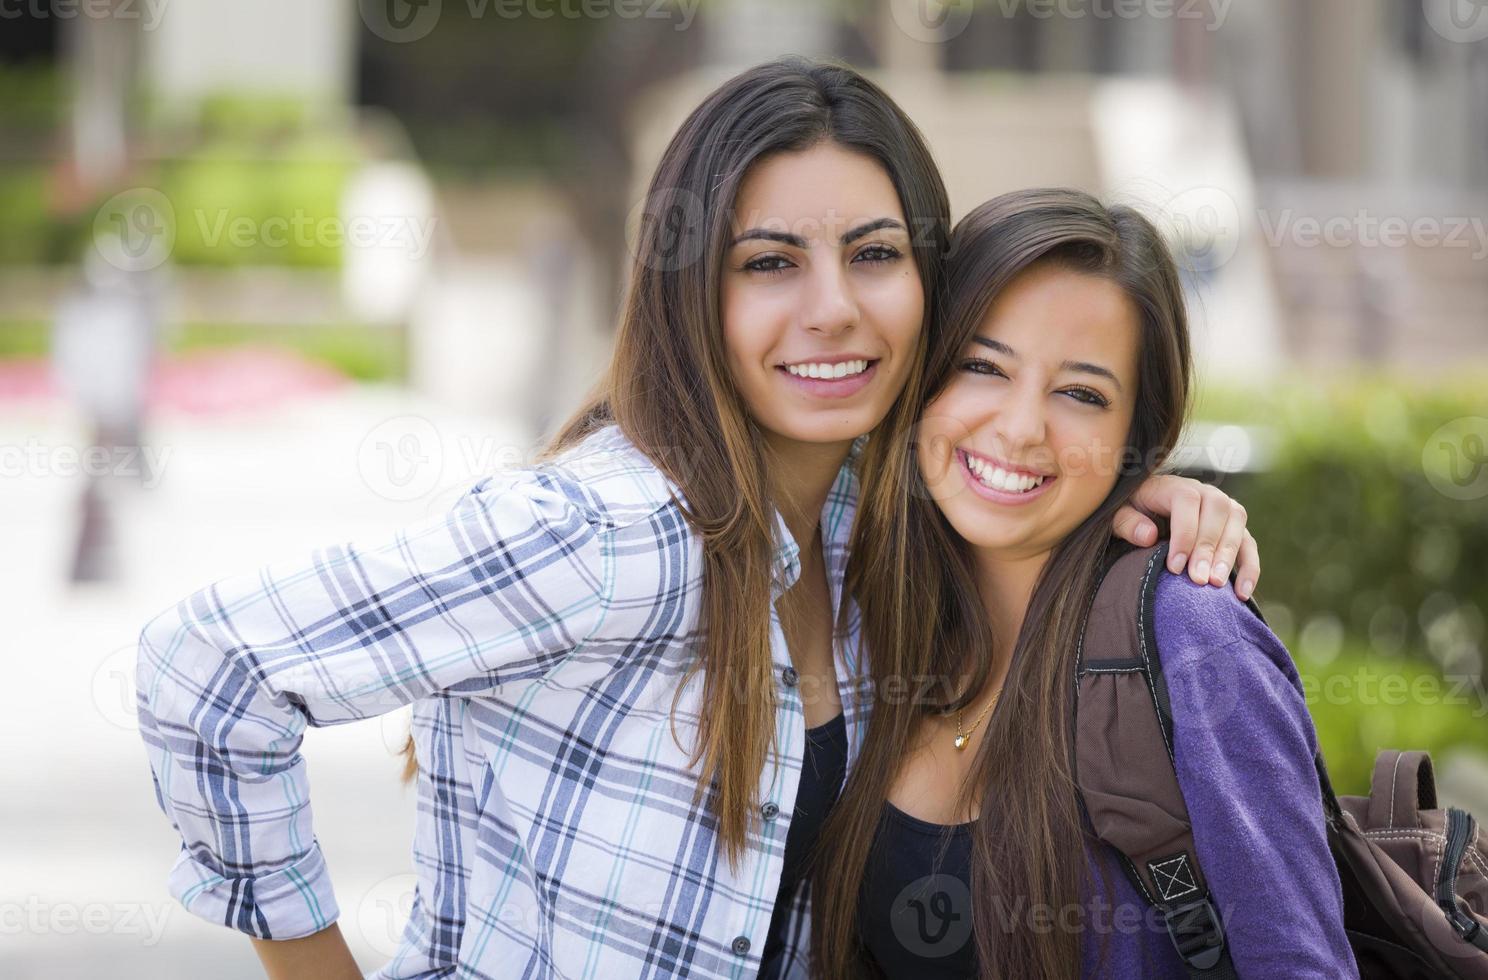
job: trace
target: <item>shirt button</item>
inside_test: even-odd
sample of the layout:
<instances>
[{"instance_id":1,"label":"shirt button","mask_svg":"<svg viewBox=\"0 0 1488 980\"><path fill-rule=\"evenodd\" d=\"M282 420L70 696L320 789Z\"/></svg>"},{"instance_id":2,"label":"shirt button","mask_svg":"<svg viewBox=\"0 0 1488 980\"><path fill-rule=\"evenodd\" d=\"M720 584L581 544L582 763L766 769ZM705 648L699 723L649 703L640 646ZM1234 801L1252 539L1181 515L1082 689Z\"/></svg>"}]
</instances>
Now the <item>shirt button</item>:
<instances>
[{"instance_id":1,"label":"shirt button","mask_svg":"<svg viewBox=\"0 0 1488 980\"><path fill-rule=\"evenodd\" d=\"M763 804L760 811L762 816L765 820L771 820L775 819L779 812L779 807L774 801Z\"/></svg>"},{"instance_id":2,"label":"shirt button","mask_svg":"<svg viewBox=\"0 0 1488 980\"><path fill-rule=\"evenodd\" d=\"M732 951L740 956L748 953L751 947L751 943L748 937L741 935L732 940Z\"/></svg>"},{"instance_id":3,"label":"shirt button","mask_svg":"<svg viewBox=\"0 0 1488 980\"><path fill-rule=\"evenodd\" d=\"M797 671L794 667L788 666L782 670L782 679L784 684L789 687L795 687L799 680L799 675Z\"/></svg>"}]
</instances>

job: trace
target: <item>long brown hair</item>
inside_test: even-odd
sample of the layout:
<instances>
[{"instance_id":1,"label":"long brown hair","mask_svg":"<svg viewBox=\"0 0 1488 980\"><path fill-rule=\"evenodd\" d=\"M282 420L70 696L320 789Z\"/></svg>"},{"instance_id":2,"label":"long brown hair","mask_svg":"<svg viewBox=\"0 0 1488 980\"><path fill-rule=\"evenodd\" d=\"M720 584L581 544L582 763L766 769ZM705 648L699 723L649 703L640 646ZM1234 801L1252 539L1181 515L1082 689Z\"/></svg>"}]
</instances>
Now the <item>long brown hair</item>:
<instances>
[{"instance_id":1,"label":"long brown hair","mask_svg":"<svg viewBox=\"0 0 1488 980\"><path fill-rule=\"evenodd\" d=\"M950 225L945 188L924 140L908 117L881 89L848 67L790 57L758 66L728 80L691 113L665 149L647 192L623 314L607 374L587 404L563 425L542 454L549 458L612 422L682 490L689 522L703 540L702 647L690 670L704 670L699 739L690 762L701 761L698 800L710 783L724 853L732 864L743 852L758 782L774 739L776 702L769 647L775 524L766 445L729 373L722 338L720 283L737 191L749 168L769 154L804 150L826 140L880 162L894 185L910 231L912 253L926 298L925 315L905 388L880 429L902 435L912 427L923 384L923 365ZM417 772L410 748L406 774Z\"/></svg>"},{"instance_id":2,"label":"long brown hair","mask_svg":"<svg viewBox=\"0 0 1488 980\"><path fill-rule=\"evenodd\" d=\"M1033 189L1002 195L971 212L955 227L946 269L944 319L928 356L927 401L944 388L997 295L1017 276L1037 263L1053 262L1118 283L1137 309L1141 323L1137 399L1120 477L1105 501L1056 548L1036 584L1014 649L998 707L988 719L963 803L995 787L972 829L973 926L982 978L1069 978L1080 971L1080 935L1068 930L1042 934L1005 925L1006 908L1064 910L1080 903L1090 885L1081 818L1071 772L1070 693L1077 631L1095 585L1114 514L1165 457L1180 433L1190 399L1191 356L1182 291L1172 257L1155 228L1137 212L1069 189ZM939 511L915 466L913 438L892 448L906 481L891 487L870 482L889 476L889 468L864 476L864 501L897 496L899 515L858 538L847 580L862 610L863 640L876 684L891 678L941 678L943 686L920 686L915 698L876 697L862 753L823 832L813 878L814 969L831 980L857 978L867 971L855 922L867 857L890 786L918 721L928 713L956 710L982 690L990 674L993 633L975 583L969 547Z\"/></svg>"}]
</instances>

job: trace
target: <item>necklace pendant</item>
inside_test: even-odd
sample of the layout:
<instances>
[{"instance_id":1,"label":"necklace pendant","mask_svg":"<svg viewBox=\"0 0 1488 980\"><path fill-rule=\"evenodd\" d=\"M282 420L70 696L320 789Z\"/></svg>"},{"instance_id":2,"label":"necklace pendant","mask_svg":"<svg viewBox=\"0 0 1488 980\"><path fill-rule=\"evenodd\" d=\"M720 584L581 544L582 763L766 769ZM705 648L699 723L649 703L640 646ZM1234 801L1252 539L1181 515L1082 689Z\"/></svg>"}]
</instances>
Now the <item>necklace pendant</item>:
<instances>
[{"instance_id":1,"label":"necklace pendant","mask_svg":"<svg viewBox=\"0 0 1488 980\"><path fill-rule=\"evenodd\" d=\"M969 735L958 733L955 737L954 742L955 748L962 751L965 747L969 739Z\"/></svg>"}]
</instances>

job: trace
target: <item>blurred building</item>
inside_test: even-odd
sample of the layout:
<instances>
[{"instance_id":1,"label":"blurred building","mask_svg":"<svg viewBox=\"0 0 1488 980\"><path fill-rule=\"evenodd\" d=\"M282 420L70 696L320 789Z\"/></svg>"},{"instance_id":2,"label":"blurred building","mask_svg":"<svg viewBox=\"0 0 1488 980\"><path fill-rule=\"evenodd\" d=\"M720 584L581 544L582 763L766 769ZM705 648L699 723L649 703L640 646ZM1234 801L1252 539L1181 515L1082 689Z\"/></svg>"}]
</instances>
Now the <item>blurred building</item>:
<instances>
[{"instance_id":1,"label":"blurred building","mask_svg":"<svg viewBox=\"0 0 1488 980\"><path fill-rule=\"evenodd\" d=\"M407 327L408 376L418 386L475 409L501 413L540 402L536 421L546 424L572 404L597 371L625 276L624 228L663 141L704 90L738 68L788 52L841 58L874 74L920 123L938 154L958 215L993 194L1019 186L1065 182L1142 205L1169 223L1190 274L1202 362L1213 374L1245 377L1286 367L1377 362L1428 369L1483 355L1488 152L1488 13L1447 0L1201 0L1129 4L1095 0L890 0L816 5L774 0L669 1L634 17L600 4L601 16L572 16L571 5L329 0L199 0L164 7L141 4L130 22L24 14L7 22L0 59L53 61L78 82L71 147L83 168L122 150L125 99L108 100L109 84L141 95L128 142L138 153L166 153L149 128L191 122L193 110L226 91L301 99L311 126L352 132L368 163L409 164L428 178L379 171L372 207L417 212L439 227L428 256L389 279L385 260L341 277L265 268L269 289L185 269L178 315L275 322L307 310L311 320L391 319ZM0 319L48 308L62 286L46 276L8 279ZM404 282L383 313L356 307L369 283ZM511 368L511 385L490 384L493 359ZM48 150L10 140L9 155ZM535 374L558 382L530 388Z\"/></svg>"}]
</instances>

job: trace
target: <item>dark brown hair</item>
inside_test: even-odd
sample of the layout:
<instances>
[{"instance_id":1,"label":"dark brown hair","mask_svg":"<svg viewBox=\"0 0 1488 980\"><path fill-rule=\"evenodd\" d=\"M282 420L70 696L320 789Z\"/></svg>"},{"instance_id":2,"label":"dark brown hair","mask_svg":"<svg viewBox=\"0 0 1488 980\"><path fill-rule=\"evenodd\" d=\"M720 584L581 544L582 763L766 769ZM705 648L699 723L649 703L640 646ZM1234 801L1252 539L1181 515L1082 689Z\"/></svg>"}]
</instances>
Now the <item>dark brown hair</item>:
<instances>
[{"instance_id":1,"label":"dark brown hair","mask_svg":"<svg viewBox=\"0 0 1488 980\"><path fill-rule=\"evenodd\" d=\"M692 667L704 671L699 741L691 762L702 760L698 799L711 781L724 853L734 863L743 851L760 777L774 738L776 699L769 639L774 523L766 445L730 375L722 339L720 283L737 191L749 168L770 154L800 151L826 141L873 158L883 167L897 192L927 304L907 382L880 429L904 436L912 427L923 384L922 368L950 225L945 189L925 142L907 116L881 89L848 67L790 57L746 70L710 94L682 124L663 154L647 192L621 324L606 377L588 403L563 426L544 452L549 457L573 445L595 429L614 423L683 490L690 522L703 542L702 648Z\"/></svg>"},{"instance_id":2,"label":"dark brown hair","mask_svg":"<svg viewBox=\"0 0 1488 980\"><path fill-rule=\"evenodd\" d=\"M1023 272L1040 263L1054 263L1118 283L1132 303L1140 321L1137 398L1121 474L1109 496L1055 550L1035 585L996 710L988 719L965 795L967 803L996 787L973 827L972 885L974 932L982 978L1069 978L1080 972L1080 934L1066 930L1040 934L1003 924L994 895L1008 907L1066 909L1082 903L1090 886L1082 823L1071 773L1070 694L1077 631L1095 585L1114 514L1156 467L1178 438L1190 399L1191 357L1182 290L1172 257L1153 225L1132 208L1104 205L1086 193L1065 189L1033 189L1002 195L971 212L955 226L946 270L944 319L928 357L927 402L945 387L998 294ZM940 512L913 463L915 446L910 438L896 447L909 481L899 485L900 518L858 538L847 582L862 610L863 638L874 679L937 677L948 681L919 699L878 697L873 706L866 742L824 830L813 879L814 969L832 980L859 977L866 972L855 916L867 858L888 791L918 721L928 713L956 710L985 687L991 666L992 631L976 587L969 547ZM874 499L892 492L865 477L863 498Z\"/></svg>"}]
</instances>

